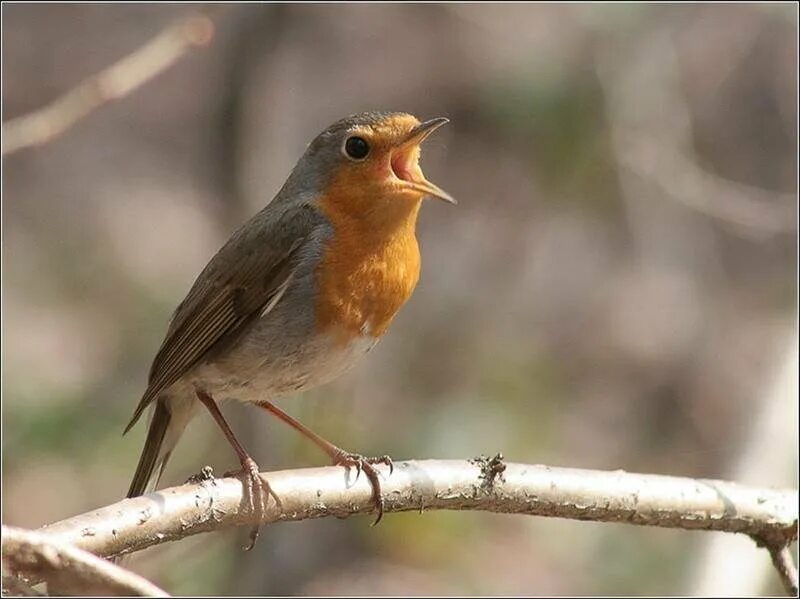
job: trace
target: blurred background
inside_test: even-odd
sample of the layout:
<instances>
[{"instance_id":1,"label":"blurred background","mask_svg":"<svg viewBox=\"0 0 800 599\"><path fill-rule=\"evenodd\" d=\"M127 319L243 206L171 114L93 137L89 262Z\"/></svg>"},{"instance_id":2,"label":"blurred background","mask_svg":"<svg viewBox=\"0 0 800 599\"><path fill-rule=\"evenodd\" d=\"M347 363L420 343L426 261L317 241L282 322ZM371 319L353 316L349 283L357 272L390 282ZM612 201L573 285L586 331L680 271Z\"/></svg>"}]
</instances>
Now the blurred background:
<instances>
[{"instance_id":1,"label":"blurred background","mask_svg":"<svg viewBox=\"0 0 800 599\"><path fill-rule=\"evenodd\" d=\"M743 483L797 488L797 5L764 5L234 5L215 11L213 39L140 88L104 106L52 141L3 156L3 523L33 528L121 499L142 448L145 426L120 436L146 384L147 372L172 312L206 262L235 228L272 198L311 138L336 119L364 109L396 110L452 120L426 143L423 166L427 176L457 197L460 205L425 204L418 227L424 265L418 289L381 344L339 381L279 405L346 449L396 458L468 458L502 451L510 461L739 480ZM175 594L595 594L780 593L767 556L746 539L719 540L719 535L480 513L390 514L374 529L368 517L274 525L266 529L253 553L243 553L244 529L202 535L139 553L126 564ZM190 5L3 5L3 122L36 110L199 9ZM314 447L262 411L232 403L223 410L263 470L322 465L326 460ZM237 466L234 454L208 417L195 420L175 452L161 486L179 484L208 463L219 473Z\"/></svg>"}]
</instances>

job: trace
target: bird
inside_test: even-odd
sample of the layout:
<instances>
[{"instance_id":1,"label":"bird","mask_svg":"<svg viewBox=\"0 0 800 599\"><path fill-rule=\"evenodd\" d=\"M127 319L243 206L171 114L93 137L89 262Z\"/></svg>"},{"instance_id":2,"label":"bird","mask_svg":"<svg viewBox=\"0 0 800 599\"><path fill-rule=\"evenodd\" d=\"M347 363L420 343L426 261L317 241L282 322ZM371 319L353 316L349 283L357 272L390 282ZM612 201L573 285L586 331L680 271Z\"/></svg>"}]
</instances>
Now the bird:
<instances>
[{"instance_id":1,"label":"bird","mask_svg":"<svg viewBox=\"0 0 800 599\"><path fill-rule=\"evenodd\" d=\"M272 403L277 398L323 385L345 372L378 343L416 287L420 272L420 253L415 229L422 201L429 197L456 204L452 196L426 179L420 167L421 142L450 119L441 117L423 121L404 112L363 112L336 121L313 139L274 198L239 228L209 261L169 320L165 337L152 363L146 389L123 433L129 432L149 406L149 431L126 497L136 497L157 486L166 465L188 423L205 406L235 452L242 468L229 474L241 476L253 508L272 492L260 476L258 465L234 435L218 406L233 399L263 408L316 444L337 465L355 469L369 478L378 523L384 506L376 464L393 465L389 456L369 457L346 451L315 433ZM257 526L251 533L251 548L258 534Z\"/></svg>"}]
</instances>

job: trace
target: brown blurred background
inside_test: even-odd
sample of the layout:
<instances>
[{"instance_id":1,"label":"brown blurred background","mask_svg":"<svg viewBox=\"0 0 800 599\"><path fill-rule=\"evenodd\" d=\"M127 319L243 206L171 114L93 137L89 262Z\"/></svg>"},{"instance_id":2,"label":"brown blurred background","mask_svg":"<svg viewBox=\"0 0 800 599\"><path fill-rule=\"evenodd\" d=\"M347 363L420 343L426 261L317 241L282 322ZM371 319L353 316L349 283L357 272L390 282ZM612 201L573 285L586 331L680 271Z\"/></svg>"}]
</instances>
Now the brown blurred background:
<instances>
[{"instance_id":1,"label":"brown blurred background","mask_svg":"<svg viewBox=\"0 0 800 599\"><path fill-rule=\"evenodd\" d=\"M428 176L459 199L458 207L426 204L418 226L424 266L418 289L384 341L344 379L280 404L320 433L349 449L396 458L464 458L501 451L512 461L741 480L745 483L797 487L796 360L797 5L237 5L215 14L215 39L130 95L103 107L47 145L14 152L3 160L3 522L33 528L122 498L143 443L144 425L121 438L171 313L205 263L236 226L271 199L313 135L341 116L369 109L408 111L422 118L446 115L453 121L426 144L423 166ZM203 535L139 553L128 564L175 594L681 594L722 589L728 574L707 571L709 534L472 513L391 514L374 530L365 518L275 525L264 531L256 551L241 553L246 530ZM189 5L3 5L3 121L34 111L197 9ZM223 408L264 470L321 465L324 456L268 415L238 404ZM208 463L219 473L237 465L225 439L204 416L191 425L161 484L178 484ZM741 566L759 568L770 560L745 542ZM753 582L754 592L780 592L776 575ZM730 571L741 570L730 552Z\"/></svg>"}]
</instances>

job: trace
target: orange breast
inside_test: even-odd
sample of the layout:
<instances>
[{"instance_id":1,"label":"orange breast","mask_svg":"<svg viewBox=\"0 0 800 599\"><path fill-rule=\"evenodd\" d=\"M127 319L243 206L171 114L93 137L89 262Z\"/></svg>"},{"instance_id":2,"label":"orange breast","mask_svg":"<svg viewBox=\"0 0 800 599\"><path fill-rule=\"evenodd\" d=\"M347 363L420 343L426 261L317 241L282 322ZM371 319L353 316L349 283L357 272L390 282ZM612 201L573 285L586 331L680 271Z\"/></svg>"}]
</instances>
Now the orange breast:
<instances>
[{"instance_id":1,"label":"orange breast","mask_svg":"<svg viewBox=\"0 0 800 599\"><path fill-rule=\"evenodd\" d=\"M321 209L331 222L334 233L325 251L317 274L320 293L317 297L317 321L320 329L335 334L345 345L353 336L364 335L379 337L385 333L395 315L412 293L417 283L420 269L420 254L414 231L420 202L408 202L385 204L381 210L381 200L371 206L335 201L326 195L320 202Z\"/></svg>"}]
</instances>

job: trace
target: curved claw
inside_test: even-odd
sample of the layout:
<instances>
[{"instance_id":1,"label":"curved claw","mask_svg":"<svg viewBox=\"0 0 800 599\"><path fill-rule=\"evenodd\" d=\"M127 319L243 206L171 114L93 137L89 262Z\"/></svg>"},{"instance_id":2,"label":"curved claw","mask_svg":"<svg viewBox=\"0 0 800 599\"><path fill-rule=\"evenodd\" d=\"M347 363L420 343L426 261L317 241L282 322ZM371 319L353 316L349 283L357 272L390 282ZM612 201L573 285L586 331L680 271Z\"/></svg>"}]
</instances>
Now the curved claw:
<instances>
[{"instance_id":1,"label":"curved claw","mask_svg":"<svg viewBox=\"0 0 800 599\"><path fill-rule=\"evenodd\" d=\"M242 550L247 552L252 550L254 547L258 538L260 531L260 526L256 526L251 529L249 536L249 541L247 545L242 545Z\"/></svg>"},{"instance_id":2,"label":"curved claw","mask_svg":"<svg viewBox=\"0 0 800 599\"><path fill-rule=\"evenodd\" d=\"M384 510L384 501L381 492L381 484L378 476L379 472L368 462L365 461L364 470L370 481L373 493L372 498L376 508L377 514L375 521L370 526L375 526L380 522L383 516Z\"/></svg>"},{"instance_id":3,"label":"curved claw","mask_svg":"<svg viewBox=\"0 0 800 599\"><path fill-rule=\"evenodd\" d=\"M382 519L384 511L383 507L383 500L380 500L379 504L377 506L377 515L376 519L369 525L372 527L376 526Z\"/></svg>"},{"instance_id":4,"label":"curved claw","mask_svg":"<svg viewBox=\"0 0 800 599\"><path fill-rule=\"evenodd\" d=\"M275 499L277 506L281 505L280 500L274 492L267 481L261 478L258 466L252 459L247 459L242 461L242 468L238 471L227 473L223 476L230 476L243 477L244 492L246 496L246 500L248 504L248 508L254 512L264 513L270 495ZM260 529L260 525L255 525L251 530L249 534L249 541L247 545L242 546L243 551L251 551L255 545L259 535Z\"/></svg>"},{"instance_id":5,"label":"curved claw","mask_svg":"<svg viewBox=\"0 0 800 599\"><path fill-rule=\"evenodd\" d=\"M386 455L376 458L369 458L356 454L342 452L334 455L334 464L348 468L353 465L357 471L356 482L363 469L365 474L368 478L373 491L372 498L376 508L377 516L375 520L370 526L374 526L380 522L383 516L384 510L384 501L381 494L380 473L372 464L383 464L389 467L391 476L394 469L393 462L390 457Z\"/></svg>"}]
</instances>

